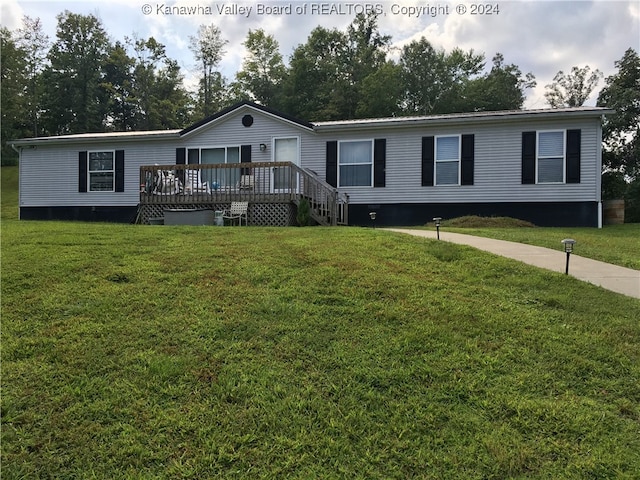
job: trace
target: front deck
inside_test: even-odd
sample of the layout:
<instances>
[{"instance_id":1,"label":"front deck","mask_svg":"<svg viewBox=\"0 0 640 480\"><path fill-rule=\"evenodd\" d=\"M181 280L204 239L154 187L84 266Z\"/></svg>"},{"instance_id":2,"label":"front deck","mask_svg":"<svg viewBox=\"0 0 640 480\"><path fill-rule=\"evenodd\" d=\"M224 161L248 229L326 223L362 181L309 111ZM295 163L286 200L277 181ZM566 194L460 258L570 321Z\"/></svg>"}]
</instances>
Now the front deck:
<instances>
[{"instance_id":1,"label":"front deck","mask_svg":"<svg viewBox=\"0 0 640 480\"><path fill-rule=\"evenodd\" d=\"M140 197L138 223L149 223L150 218L163 216L166 209L198 209L227 210L233 201L249 201L248 225L274 225L281 226L296 225L297 207L304 198L309 202L311 218L321 225L348 225L348 196L340 193L313 173L289 162L262 162L258 163L167 165L141 166L140 171Z\"/></svg>"}]
</instances>

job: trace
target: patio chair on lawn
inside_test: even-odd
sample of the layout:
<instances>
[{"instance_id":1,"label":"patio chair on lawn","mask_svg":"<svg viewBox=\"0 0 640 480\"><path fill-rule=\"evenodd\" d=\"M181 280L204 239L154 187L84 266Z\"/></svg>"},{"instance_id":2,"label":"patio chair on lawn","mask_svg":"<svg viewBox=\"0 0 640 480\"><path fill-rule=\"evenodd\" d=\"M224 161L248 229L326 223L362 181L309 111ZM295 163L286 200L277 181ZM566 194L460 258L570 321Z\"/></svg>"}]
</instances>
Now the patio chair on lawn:
<instances>
[{"instance_id":1,"label":"patio chair on lawn","mask_svg":"<svg viewBox=\"0 0 640 480\"><path fill-rule=\"evenodd\" d=\"M185 193L190 194L201 193L205 193L210 194L211 192L208 182L201 182L200 170L187 169L185 175Z\"/></svg>"},{"instance_id":2,"label":"patio chair on lawn","mask_svg":"<svg viewBox=\"0 0 640 480\"><path fill-rule=\"evenodd\" d=\"M243 218L246 226L248 225L247 220L248 202L232 202L229 210L225 210L223 214L223 219L229 219L233 225L233 223L236 218L240 226L242 225L242 220Z\"/></svg>"}]
</instances>

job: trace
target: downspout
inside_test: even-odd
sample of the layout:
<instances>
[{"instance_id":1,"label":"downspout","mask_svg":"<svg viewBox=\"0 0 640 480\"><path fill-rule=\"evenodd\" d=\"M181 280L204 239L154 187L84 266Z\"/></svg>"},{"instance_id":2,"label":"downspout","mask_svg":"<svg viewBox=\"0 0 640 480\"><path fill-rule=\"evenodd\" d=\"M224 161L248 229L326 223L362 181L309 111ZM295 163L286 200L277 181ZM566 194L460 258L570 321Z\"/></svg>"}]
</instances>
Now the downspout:
<instances>
[{"instance_id":1,"label":"downspout","mask_svg":"<svg viewBox=\"0 0 640 480\"><path fill-rule=\"evenodd\" d=\"M21 174L20 176L21 160L21 155L22 149L21 147L17 148L12 142L11 147L11 148L18 153L18 165L19 171L18 178L19 176L18 195L18 219L22 219L20 217L20 206L21 202L20 200L21 196L20 193L21 189L20 186L20 182Z\"/></svg>"},{"instance_id":2,"label":"downspout","mask_svg":"<svg viewBox=\"0 0 640 480\"><path fill-rule=\"evenodd\" d=\"M603 140L602 125L605 119L605 115L601 115L601 119L598 124L597 133L597 150L596 154L597 156L596 161L597 165L596 188L596 198L598 205L598 228L603 229L603 214L602 191L602 144Z\"/></svg>"}]
</instances>

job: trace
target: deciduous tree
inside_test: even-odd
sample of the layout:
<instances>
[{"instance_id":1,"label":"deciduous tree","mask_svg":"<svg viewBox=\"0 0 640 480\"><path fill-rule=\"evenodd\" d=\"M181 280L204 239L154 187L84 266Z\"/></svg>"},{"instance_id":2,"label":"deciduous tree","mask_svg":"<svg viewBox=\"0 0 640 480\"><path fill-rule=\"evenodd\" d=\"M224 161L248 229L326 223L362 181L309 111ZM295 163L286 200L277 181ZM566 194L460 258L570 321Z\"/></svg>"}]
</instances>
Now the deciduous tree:
<instances>
[{"instance_id":1,"label":"deciduous tree","mask_svg":"<svg viewBox=\"0 0 640 480\"><path fill-rule=\"evenodd\" d=\"M33 132L33 136L38 136L40 132L40 118L42 111L41 99L43 87L42 84L42 73L46 65L46 57L50 44L49 38L44 32L41 20L38 18L33 19L25 15L22 20L23 27L17 30L17 44L24 53L24 59L26 68L25 75L25 82L24 97L27 115Z\"/></svg>"},{"instance_id":2,"label":"deciduous tree","mask_svg":"<svg viewBox=\"0 0 640 480\"><path fill-rule=\"evenodd\" d=\"M104 78L104 65L110 46L108 36L100 20L93 15L82 15L67 11L57 16L58 23L55 41L48 54L50 65L44 72L45 95L42 102L45 107L44 122L49 134L61 134L103 131L108 108L107 92L102 86Z\"/></svg>"},{"instance_id":3,"label":"deciduous tree","mask_svg":"<svg viewBox=\"0 0 640 480\"><path fill-rule=\"evenodd\" d=\"M26 82L26 70L25 53L17 44L11 31L4 27L0 27L0 86L0 97L2 104L0 111L1 117L0 128L1 153L2 165L11 165L17 163L17 154L6 141L27 136L31 133L27 120L24 92L24 86Z\"/></svg>"},{"instance_id":4,"label":"deciduous tree","mask_svg":"<svg viewBox=\"0 0 640 480\"><path fill-rule=\"evenodd\" d=\"M242 69L235 75L241 91L245 92L253 100L267 106L273 105L281 87L286 71L282 56L279 51L279 44L272 35L267 35L263 29L249 30L246 40L243 44L248 51L243 61Z\"/></svg>"},{"instance_id":5,"label":"deciduous tree","mask_svg":"<svg viewBox=\"0 0 640 480\"><path fill-rule=\"evenodd\" d=\"M545 97L552 108L575 107L579 107L583 105L604 75L597 69L592 72L588 65L581 68L574 66L569 74L560 71L554 76L553 83L546 85Z\"/></svg>"},{"instance_id":6,"label":"deciduous tree","mask_svg":"<svg viewBox=\"0 0 640 480\"><path fill-rule=\"evenodd\" d=\"M217 69L222 58L225 52L224 47L228 42L222 38L220 29L214 25L205 26L201 25L198 29L197 36L189 36L190 46L196 60L200 64L202 77L200 83L199 101L198 103L199 113L204 116L208 116L219 108L219 99L221 91L226 85L226 81Z\"/></svg>"}]
</instances>

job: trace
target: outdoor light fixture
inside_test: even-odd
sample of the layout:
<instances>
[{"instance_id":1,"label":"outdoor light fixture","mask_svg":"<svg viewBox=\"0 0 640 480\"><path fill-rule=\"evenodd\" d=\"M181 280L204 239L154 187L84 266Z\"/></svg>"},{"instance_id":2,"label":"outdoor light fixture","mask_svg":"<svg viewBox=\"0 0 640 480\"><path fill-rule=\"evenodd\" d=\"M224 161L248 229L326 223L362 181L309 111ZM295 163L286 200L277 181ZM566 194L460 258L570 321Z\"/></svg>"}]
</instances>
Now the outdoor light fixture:
<instances>
[{"instance_id":1,"label":"outdoor light fixture","mask_svg":"<svg viewBox=\"0 0 640 480\"><path fill-rule=\"evenodd\" d=\"M569 262L570 256L573 251L574 246L577 242L573 239L564 239L560 242L562 243L564 247L564 251L566 252L566 263L565 274L568 275L569 267Z\"/></svg>"},{"instance_id":2,"label":"outdoor light fixture","mask_svg":"<svg viewBox=\"0 0 640 480\"><path fill-rule=\"evenodd\" d=\"M433 220L435 223L436 228L437 232L437 237L438 241L440 239L439 232L440 227L442 218L440 217L434 217Z\"/></svg>"},{"instance_id":3,"label":"outdoor light fixture","mask_svg":"<svg viewBox=\"0 0 640 480\"><path fill-rule=\"evenodd\" d=\"M261 143L259 147L260 147L260 151L264 152L265 150L266 152L267 146L267 145L263 143Z\"/></svg>"},{"instance_id":4,"label":"outdoor light fixture","mask_svg":"<svg viewBox=\"0 0 640 480\"><path fill-rule=\"evenodd\" d=\"M368 213L372 221L373 227L375 230L375 222L377 214L377 212L373 211Z\"/></svg>"}]
</instances>

